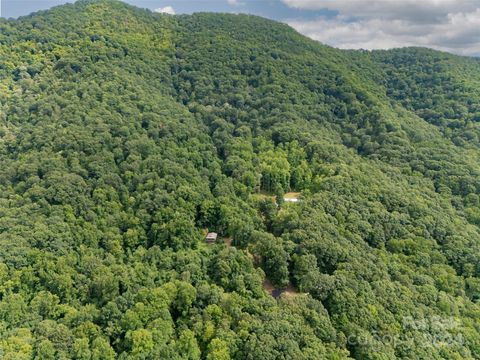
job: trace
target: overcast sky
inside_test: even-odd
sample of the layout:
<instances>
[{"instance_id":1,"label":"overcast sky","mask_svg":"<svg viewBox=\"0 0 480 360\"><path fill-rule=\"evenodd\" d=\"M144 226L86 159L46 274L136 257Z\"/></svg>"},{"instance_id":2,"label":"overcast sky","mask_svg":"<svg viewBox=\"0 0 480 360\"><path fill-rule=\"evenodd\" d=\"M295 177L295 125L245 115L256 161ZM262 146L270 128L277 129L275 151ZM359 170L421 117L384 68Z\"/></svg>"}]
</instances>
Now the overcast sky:
<instances>
[{"instance_id":1,"label":"overcast sky","mask_svg":"<svg viewBox=\"0 0 480 360\"><path fill-rule=\"evenodd\" d=\"M200 11L235 12L248 13L286 22L303 34L327 44L341 48L356 49L381 49L406 46L424 46L463 55L480 56L480 0L304 0L125 0L130 4L149 9L173 14L190 13ZM17 17L41 9L73 1L65 0L0 0L2 17Z\"/></svg>"}]
</instances>

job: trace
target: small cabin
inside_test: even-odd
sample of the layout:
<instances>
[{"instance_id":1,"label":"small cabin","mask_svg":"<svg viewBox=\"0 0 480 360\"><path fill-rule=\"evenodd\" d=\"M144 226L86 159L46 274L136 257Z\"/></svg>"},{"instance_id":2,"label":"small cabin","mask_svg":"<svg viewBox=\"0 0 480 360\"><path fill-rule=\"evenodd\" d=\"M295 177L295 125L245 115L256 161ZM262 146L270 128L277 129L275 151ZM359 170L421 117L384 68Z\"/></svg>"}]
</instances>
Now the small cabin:
<instances>
[{"instance_id":1,"label":"small cabin","mask_svg":"<svg viewBox=\"0 0 480 360\"><path fill-rule=\"evenodd\" d=\"M209 232L206 236L205 240L207 244L208 243L211 244L211 243L215 243L217 239L218 235L217 233L213 232Z\"/></svg>"},{"instance_id":2,"label":"small cabin","mask_svg":"<svg viewBox=\"0 0 480 360\"><path fill-rule=\"evenodd\" d=\"M275 289L271 292L271 296L275 299L279 299L281 295L285 292L286 289Z\"/></svg>"}]
</instances>

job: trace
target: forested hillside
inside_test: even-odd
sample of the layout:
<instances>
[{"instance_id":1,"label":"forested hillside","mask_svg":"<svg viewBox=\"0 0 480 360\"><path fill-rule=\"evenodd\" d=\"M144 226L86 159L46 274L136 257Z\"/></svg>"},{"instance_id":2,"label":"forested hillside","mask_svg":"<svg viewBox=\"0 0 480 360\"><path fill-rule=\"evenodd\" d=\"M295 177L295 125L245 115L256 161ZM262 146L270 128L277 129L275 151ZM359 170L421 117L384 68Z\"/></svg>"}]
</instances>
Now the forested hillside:
<instances>
[{"instance_id":1,"label":"forested hillside","mask_svg":"<svg viewBox=\"0 0 480 360\"><path fill-rule=\"evenodd\" d=\"M113 0L80 1L13 20L0 20L0 359L188 359L217 360L332 359L480 359L480 61L424 49L413 48L371 52L337 50L305 38L286 25L253 16L205 13L173 16L138 9ZM205 243L206 231L219 233L216 244ZM283 201L287 192L300 192L299 202Z\"/></svg>"}]
</instances>

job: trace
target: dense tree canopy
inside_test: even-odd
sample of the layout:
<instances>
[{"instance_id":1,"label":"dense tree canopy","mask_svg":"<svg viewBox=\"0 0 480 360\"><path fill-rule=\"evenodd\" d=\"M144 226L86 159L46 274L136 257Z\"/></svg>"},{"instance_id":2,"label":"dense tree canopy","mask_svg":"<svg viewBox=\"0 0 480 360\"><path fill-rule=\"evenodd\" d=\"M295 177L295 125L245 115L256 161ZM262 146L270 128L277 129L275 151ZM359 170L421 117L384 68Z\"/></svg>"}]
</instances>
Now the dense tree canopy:
<instances>
[{"instance_id":1,"label":"dense tree canopy","mask_svg":"<svg viewBox=\"0 0 480 360\"><path fill-rule=\"evenodd\" d=\"M80 1L14 20L0 19L0 357L7 359L256 359L480 359L480 92L480 62L422 48L372 52L336 50L305 38L285 25L248 15L202 14L172 16L141 10L113 0ZM220 233L216 245L204 243L206 230ZM267 292L269 286L291 289L276 299ZM282 201L285 192L301 192L299 202Z\"/></svg>"}]
</instances>

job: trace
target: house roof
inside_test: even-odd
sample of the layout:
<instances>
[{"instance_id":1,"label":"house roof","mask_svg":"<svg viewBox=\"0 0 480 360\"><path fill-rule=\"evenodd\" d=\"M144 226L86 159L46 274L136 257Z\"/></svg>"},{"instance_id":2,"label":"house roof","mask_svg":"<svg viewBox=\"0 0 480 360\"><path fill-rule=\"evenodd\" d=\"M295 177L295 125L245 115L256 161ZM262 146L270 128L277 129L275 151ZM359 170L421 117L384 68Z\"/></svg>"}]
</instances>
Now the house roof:
<instances>
[{"instance_id":1,"label":"house roof","mask_svg":"<svg viewBox=\"0 0 480 360\"><path fill-rule=\"evenodd\" d=\"M218 234L214 232L211 232L207 234L206 237L207 238L217 238L217 236Z\"/></svg>"}]
</instances>

